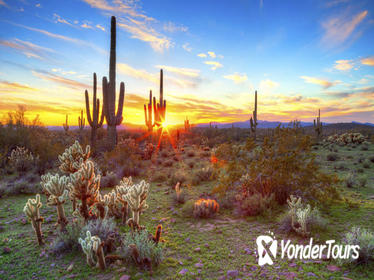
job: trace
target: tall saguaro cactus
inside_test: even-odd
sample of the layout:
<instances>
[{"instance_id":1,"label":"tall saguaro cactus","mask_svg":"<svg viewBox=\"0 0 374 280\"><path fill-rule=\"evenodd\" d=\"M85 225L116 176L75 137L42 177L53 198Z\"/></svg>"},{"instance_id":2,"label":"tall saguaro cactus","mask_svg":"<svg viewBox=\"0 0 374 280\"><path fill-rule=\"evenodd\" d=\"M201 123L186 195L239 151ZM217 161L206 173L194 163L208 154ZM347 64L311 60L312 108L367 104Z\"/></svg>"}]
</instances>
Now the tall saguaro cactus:
<instances>
[{"instance_id":1,"label":"tall saguaro cactus","mask_svg":"<svg viewBox=\"0 0 374 280\"><path fill-rule=\"evenodd\" d=\"M148 129L148 132L152 132L155 124L153 123L152 112L152 90L150 90L149 98L149 102L146 106L146 104L144 104L145 122L146 125Z\"/></svg>"},{"instance_id":2,"label":"tall saguaro cactus","mask_svg":"<svg viewBox=\"0 0 374 280\"><path fill-rule=\"evenodd\" d=\"M97 129L98 129L102 126L104 119L104 117L103 108L100 117L100 99L96 97L97 95L97 80L96 73L94 73L93 76L93 93L92 118L91 116L89 98L88 92L87 90L85 91L86 113L88 122L91 128L91 145L94 149L95 148L96 140L96 135Z\"/></svg>"},{"instance_id":3,"label":"tall saguaro cactus","mask_svg":"<svg viewBox=\"0 0 374 280\"><path fill-rule=\"evenodd\" d=\"M314 119L314 128L317 135L318 140L320 140L320 139L322 132L322 122L320 120L320 108L319 110L317 119Z\"/></svg>"},{"instance_id":4,"label":"tall saguaro cactus","mask_svg":"<svg viewBox=\"0 0 374 280\"><path fill-rule=\"evenodd\" d=\"M124 102L125 88L124 84L125 83L121 82L120 87L120 93L118 102L117 113L115 108L116 100L116 18L112 15L111 22L111 43L110 52L109 75L109 83L106 77L103 77L102 86L103 90L104 104L104 113L105 117L108 127L108 137L110 149L112 149L115 147L117 140L117 134L116 127L122 123L123 118L122 114Z\"/></svg>"},{"instance_id":5,"label":"tall saguaro cactus","mask_svg":"<svg viewBox=\"0 0 374 280\"><path fill-rule=\"evenodd\" d=\"M68 118L68 114L66 114L66 120L64 124L63 122L63 127L66 133L69 131Z\"/></svg>"},{"instance_id":6,"label":"tall saguaro cactus","mask_svg":"<svg viewBox=\"0 0 374 280\"><path fill-rule=\"evenodd\" d=\"M257 91L255 91L255 107L253 112L253 116L251 116L250 121L250 127L251 131L254 135L254 139L256 139L256 131L258 123L257 120Z\"/></svg>"},{"instance_id":7,"label":"tall saguaro cactus","mask_svg":"<svg viewBox=\"0 0 374 280\"><path fill-rule=\"evenodd\" d=\"M159 128L165 120L166 110L166 100L164 100L163 95L163 71L161 68L160 73L160 92L159 103L156 103L156 99L157 98L153 97L153 102L155 119L155 123Z\"/></svg>"},{"instance_id":8,"label":"tall saguaro cactus","mask_svg":"<svg viewBox=\"0 0 374 280\"><path fill-rule=\"evenodd\" d=\"M83 116L83 110L81 110L81 114L82 115L78 116L78 126L80 131L83 131L85 126L85 118Z\"/></svg>"}]
</instances>

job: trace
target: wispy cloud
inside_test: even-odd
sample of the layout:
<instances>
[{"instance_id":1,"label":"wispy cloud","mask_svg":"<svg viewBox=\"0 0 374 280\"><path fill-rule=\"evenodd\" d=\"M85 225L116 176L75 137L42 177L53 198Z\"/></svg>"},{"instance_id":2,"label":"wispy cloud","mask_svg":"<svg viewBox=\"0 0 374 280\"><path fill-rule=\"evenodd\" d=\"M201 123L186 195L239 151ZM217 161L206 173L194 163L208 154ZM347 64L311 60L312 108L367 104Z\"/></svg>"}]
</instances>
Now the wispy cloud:
<instances>
[{"instance_id":1,"label":"wispy cloud","mask_svg":"<svg viewBox=\"0 0 374 280\"><path fill-rule=\"evenodd\" d=\"M226 79L232 80L236 84L242 83L248 80L248 78L246 74L234 73L234 74L222 76Z\"/></svg>"},{"instance_id":2,"label":"wispy cloud","mask_svg":"<svg viewBox=\"0 0 374 280\"><path fill-rule=\"evenodd\" d=\"M306 76L302 76L299 78L301 78L307 83L309 83L316 84L321 86L325 89L327 89L337 84L338 82L339 81L332 82L327 80L327 79L312 77Z\"/></svg>"},{"instance_id":3,"label":"wispy cloud","mask_svg":"<svg viewBox=\"0 0 374 280\"><path fill-rule=\"evenodd\" d=\"M192 48L189 43L186 43L182 45L182 48L188 52L191 52L192 50Z\"/></svg>"},{"instance_id":4,"label":"wispy cloud","mask_svg":"<svg viewBox=\"0 0 374 280\"><path fill-rule=\"evenodd\" d=\"M131 34L131 38L137 39L149 43L154 50L160 52L173 46L174 44L170 38L161 33L159 26L155 24L157 20L145 14L139 7L135 1L114 0L111 4L104 0L82 0L91 6L98 9L116 14L117 14L118 25L127 32ZM184 32L188 30L188 28L184 26L175 24L171 22L169 22L164 25L162 30L170 32L180 31Z\"/></svg>"},{"instance_id":5,"label":"wispy cloud","mask_svg":"<svg viewBox=\"0 0 374 280\"><path fill-rule=\"evenodd\" d=\"M10 92L22 90L31 91L36 91L37 89L30 87L30 86L14 82L2 81L0 81L0 93L5 92Z\"/></svg>"},{"instance_id":6,"label":"wispy cloud","mask_svg":"<svg viewBox=\"0 0 374 280\"><path fill-rule=\"evenodd\" d=\"M8 5L2 0L0 0L0 6L3 6L8 7Z\"/></svg>"},{"instance_id":7,"label":"wispy cloud","mask_svg":"<svg viewBox=\"0 0 374 280\"><path fill-rule=\"evenodd\" d=\"M351 0L329 0L331 1L326 1L324 2L324 6L327 8L329 8L340 5L341 4L347 3Z\"/></svg>"},{"instance_id":8,"label":"wispy cloud","mask_svg":"<svg viewBox=\"0 0 374 280\"><path fill-rule=\"evenodd\" d=\"M354 67L353 62L352 60L339 60L335 61L335 63L334 68L341 71L347 71L351 70Z\"/></svg>"},{"instance_id":9,"label":"wispy cloud","mask_svg":"<svg viewBox=\"0 0 374 280\"><path fill-rule=\"evenodd\" d=\"M212 66L211 68L212 70L216 70L218 68L222 68L223 66L222 64L216 61L204 61L205 64Z\"/></svg>"},{"instance_id":10,"label":"wispy cloud","mask_svg":"<svg viewBox=\"0 0 374 280\"><path fill-rule=\"evenodd\" d=\"M105 31L105 29L102 25L98 24L97 23L96 28L97 28L103 31Z\"/></svg>"},{"instance_id":11,"label":"wispy cloud","mask_svg":"<svg viewBox=\"0 0 374 280\"><path fill-rule=\"evenodd\" d=\"M175 73L182 76L190 77L195 78L199 76L200 70L188 68L184 68L171 66L163 65L157 65L154 67L164 69L169 72Z\"/></svg>"},{"instance_id":12,"label":"wispy cloud","mask_svg":"<svg viewBox=\"0 0 374 280\"><path fill-rule=\"evenodd\" d=\"M154 83L158 83L158 79L156 75L148 72L145 70L133 68L133 67L127 64L123 63L118 63L117 66L120 73L139 79L147 81Z\"/></svg>"},{"instance_id":13,"label":"wispy cloud","mask_svg":"<svg viewBox=\"0 0 374 280\"><path fill-rule=\"evenodd\" d=\"M374 66L374 56L370 57L368 57L361 60L361 62L363 65Z\"/></svg>"},{"instance_id":14,"label":"wispy cloud","mask_svg":"<svg viewBox=\"0 0 374 280\"><path fill-rule=\"evenodd\" d=\"M48 48L42 47L40 46L27 41L23 41L19 39L16 39L12 40L0 40L0 45L3 46L8 47L20 52L26 56L30 58L36 58L41 60L45 60L48 56L49 55L47 54L54 53L54 51Z\"/></svg>"},{"instance_id":15,"label":"wispy cloud","mask_svg":"<svg viewBox=\"0 0 374 280\"><path fill-rule=\"evenodd\" d=\"M186 32L188 31L188 27L182 25L178 25L170 21L166 23L165 23L163 27L164 30L171 33L180 32Z\"/></svg>"},{"instance_id":16,"label":"wispy cloud","mask_svg":"<svg viewBox=\"0 0 374 280\"><path fill-rule=\"evenodd\" d=\"M70 79L57 75L44 71L34 71L33 69L32 74L35 76L44 80L49 81L68 87L81 90L89 88L90 86L86 84Z\"/></svg>"},{"instance_id":17,"label":"wispy cloud","mask_svg":"<svg viewBox=\"0 0 374 280\"><path fill-rule=\"evenodd\" d=\"M94 28L90 25L86 23L84 23L80 26L83 28L89 29L93 29Z\"/></svg>"},{"instance_id":18,"label":"wispy cloud","mask_svg":"<svg viewBox=\"0 0 374 280\"><path fill-rule=\"evenodd\" d=\"M215 52L211 51L209 51L207 52L210 57L212 58L216 58L216 56Z\"/></svg>"},{"instance_id":19,"label":"wispy cloud","mask_svg":"<svg viewBox=\"0 0 374 280\"><path fill-rule=\"evenodd\" d=\"M38 2L35 6L35 7L40 8L41 8L41 4L39 3ZM2 0L0 0L0 1L1 1Z\"/></svg>"},{"instance_id":20,"label":"wispy cloud","mask_svg":"<svg viewBox=\"0 0 374 280\"><path fill-rule=\"evenodd\" d=\"M265 79L267 80L261 80L260 84L259 85L260 88L265 89L273 89L279 86L279 83L276 82L269 79Z\"/></svg>"},{"instance_id":21,"label":"wispy cloud","mask_svg":"<svg viewBox=\"0 0 374 280\"><path fill-rule=\"evenodd\" d=\"M73 25L65 19L64 19L59 15L55 13L54 12L53 17L55 21L55 23L61 23L69 25Z\"/></svg>"},{"instance_id":22,"label":"wispy cloud","mask_svg":"<svg viewBox=\"0 0 374 280\"><path fill-rule=\"evenodd\" d=\"M204 53L200 53L196 56L203 58L206 58L208 56Z\"/></svg>"},{"instance_id":23,"label":"wispy cloud","mask_svg":"<svg viewBox=\"0 0 374 280\"><path fill-rule=\"evenodd\" d=\"M322 38L321 43L325 46L329 48L335 47L339 47L349 39L351 38L355 39L353 35L354 32L358 26L364 19L367 15L368 11L366 10L354 15L349 15L348 12L340 14L336 16L330 18L322 23L322 26L324 30L324 34Z\"/></svg>"},{"instance_id":24,"label":"wispy cloud","mask_svg":"<svg viewBox=\"0 0 374 280\"><path fill-rule=\"evenodd\" d=\"M8 21L7 22L15 26L17 26L25 29L43 34L49 37L69 42L82 46L86 46L90 47L95 50L102 53L106 53L106 51L88 42L78 39L54 33L41 29L27 26L20 24L15 23Z\"/></svg>"}]
</instances>

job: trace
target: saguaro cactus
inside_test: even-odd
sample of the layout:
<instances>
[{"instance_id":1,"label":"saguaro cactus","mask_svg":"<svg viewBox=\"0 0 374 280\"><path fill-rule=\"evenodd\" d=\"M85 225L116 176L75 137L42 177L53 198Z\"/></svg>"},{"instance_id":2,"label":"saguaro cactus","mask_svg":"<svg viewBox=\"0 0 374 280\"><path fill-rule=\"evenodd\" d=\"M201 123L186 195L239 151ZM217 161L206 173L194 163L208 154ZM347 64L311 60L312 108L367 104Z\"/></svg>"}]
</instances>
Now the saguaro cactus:
<instances>
[{"instance_id":1,"label":"saguaro cactus","mask_svg":"<svg viewBox=\"0 0 374 280\"><path fill-rule=\"evenodd\" d=\"M35 199L28 199L28 200L23 210L24 212L28 217L31 221L32 226L36 234L39 246L44 244L42 237L42 233L41 226L43 219L40 215L39 209L41 208L42 204L40 201L40 196L41 195L37 194Z\"/></svg>"},{"instance_id":2,"label":"saguaro cactus","mask_svg":"<svg viewBox=\"0 0 374 280\"><path fill-rule=\"evenodd\" d=\"M154 97L153 96L154 115L155 120L154 121L156 126L160 127L165 120L166 110L166 100L164 100L163 95L163 71L164 70L160 69L160 96L159 103L156 102L156 98Z\"/></svg>"},{"instance_id":3,"label":"saguaro cactus","mask_svg":"<svg viewBox=\"0 0 374 280\"><path fill-rule=\"evenodd\" d=\"M253 112L253 116L251 116L250 121L250 127L251 131L254 135L254 139L256 139L256 131L258 123L257 120L257 91L255 91L255 107Z\"/></svg>"},{"instance_id":4,"label":"saguaro cactus","mask_svg":"<svg viewBox=\"0 0 374 280\"><path fill-rule=\"evenodd\" d=\"M101 116L100 115L100 102L99 98L96 98L97 94L97 80L96 73L94 73L93 76L93 90L92 111L92 115L91 117L89 98L88 92L87 90L85 91L86 113L88 122L91 128L91 145L94 149L95 148L96 140L96 131L102 126L104 119L103 107L102 109Z\"/></svg>"},{"instance_id":5,"label":"saguaro cactus","mask_svg":"<svg viewBox=\"0 0 374 280\"><path fill-rule=\"evenodd\" d=\"M153 130L154 125L155 125L153 121L152 114L152 90L150 90L149 98L149 102L146 106L146 104L144 104L145 122L146 125L148 129L148 133L149 131L151 133Z\"/></svg>"},{"instance_id":6,"label":"saguaro cactus","mask_svg":"<svg viewBox=\"0 0 374 280\"><path fill-rule=\"evenodd\" d=\"M314 128L317 135L318 140L320 140L320 139L322 132L322 122L320 120L320 108L319 110L317 119L314 119Z\"/></svg>"},{"instance_id":7,"label":"saguaro cactus","mask_svg":"<svg viewBox=\"0 0 374 280\"><path fill-rule=\"evenodd\" d=\"M185 130L186 132L190 130L190 125L188 117L186 117L185 121L184 119L184 124Z\"/></svg>"},{"instance_id":8,"label":"saguaro cactus","mask_svg":"<svg viewBox=\"0 0 374 280\"><path fill-rule=\"evenodd\" d=\"M68 198L69 194L68 188L68 182L69 178L66 176L59 176L59 174L52 175L48 173L48 174L41 176L41 184L44 190L48 195L48 200L47 204L52 206L56 206L58 215L58 223L60 226L60 231L64 231L68 222L66 218L63 205Z\"/></svg>"},{"instance_id":9,"label":"saguaro cactus","mask_svg":"<svg viewBox=\"0 0 374 280\"><path fill-rule=\"evenodd\" d=\"M111 43L110 52L109 75L109 83L106 77L103 77L102 86L103 90L104 104L104 113L105 117L108 127L108 137L110 149L114 148L117 142L117 134L116 127L122 123L123 117L122 115L124 102L125 90L125 86L123 82L121 82L120 87L120 92L117 110L117 113L115 109L116 99L116 18L112 15L111 22Z\"/></svg>"},{"instance_id":10,"label":"saguaro cactus","mask_svg":"<svg viewBox=\"0 0 374 280\"><path fill-rule=\"evenodd\" d=\"M66 133L67 132L69 131L68 118L68 114L66 114L66 120L64 124L63 122L63 127Z\"/></svg>"},{"instance_id":11,"label":"saguaro cactus","mask_svg":"<svg viewBox=\"0 0 374 280\"><path fill-rule=\"evenodd\" d=\"M82 131L84 130L85 124L85 118L83 116L83 110L81 110L81 116L78 116L78 122L79 130Z\"/></svg>"}]
</instances>

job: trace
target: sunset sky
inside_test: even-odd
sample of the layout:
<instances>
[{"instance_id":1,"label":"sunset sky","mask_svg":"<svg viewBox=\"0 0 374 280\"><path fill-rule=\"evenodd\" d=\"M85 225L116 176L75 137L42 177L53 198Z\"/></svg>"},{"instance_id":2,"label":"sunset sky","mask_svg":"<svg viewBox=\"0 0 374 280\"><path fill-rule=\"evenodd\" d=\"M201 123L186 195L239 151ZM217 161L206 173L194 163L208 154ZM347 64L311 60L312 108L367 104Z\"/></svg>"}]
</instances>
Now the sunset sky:
<instances>
[{"instance_id":1,"label":"sunset sky","mask_svg":"<svg viewBox=\"0 0 374 280\"><path fill-rule=\"evenodd\" d=\"M323 122L374 122L374 0L312 0L298 1L240 0L236 1L110 0L66 0L62 1L0 0L0 118L8 112L16 109L19 104L26 105L29 119L38 114L45 125L61 125L65 120L65 114L69 115L71 125L77 125L78 114L84 107L84 90L88 89L92 95L92 73L97 72L99 86L103 76L108 76L110 33L110 15L117 16L117 82L125 82L126 91L124 113L125 123L144 124L143 104L147 102L150 88L158 97L159 69L164 68L164 94L167 101L167 122L173 124L182 123L186 116L194 123L215 121L228 122L248 120L253 107L254 91L258 89L258 119L271 121L312 120L320 107ZM100 87L98 96L102 99Z\"/></svg>"}]
</instances>

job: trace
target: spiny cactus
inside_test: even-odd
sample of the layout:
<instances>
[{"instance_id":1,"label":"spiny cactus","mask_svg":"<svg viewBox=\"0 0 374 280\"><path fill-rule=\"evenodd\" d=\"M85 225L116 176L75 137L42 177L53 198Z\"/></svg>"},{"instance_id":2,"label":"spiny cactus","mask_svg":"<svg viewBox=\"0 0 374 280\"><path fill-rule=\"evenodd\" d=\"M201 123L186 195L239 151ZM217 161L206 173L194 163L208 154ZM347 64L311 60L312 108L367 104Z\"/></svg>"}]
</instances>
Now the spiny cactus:
<instances>
[{"instance_id":1,"label":"spiny cactus","mask_svg":"<svg viewBox=\"0 0 374 280\"><path fill-rule=\"evenodd\" d=\"M322 133L322 122L320 120L320 108L319 110L317 119L314 119L314 128L317 135L318 140L320 140L320 137Z\"/></svg>"},{"instance_id":2,"label":"spiny cactus","mask_svg":"<svg viewBox=\"0 0 374 280\"><path fill-rule=\"evenodd\" d=\"M219 205L216 200L210 199L204 199L202 198L195 202L194 206L194 210L193 213L195 217L199 217L206 218L210 217L217 213L219 210Z\"/></svg>"},{"instance_id":3,"label":"spiny cactus","mask_svg":"<svg viewBox=\"0 0 374 280\"><path fill-rule=\"evenodd\" d=\"M309 216L311 212L311 208L309 204L304 208L301 202L301 198L291 195L289 200L288 198L287 201L291 217L291 225L294 231L305 237L309 235L309 233L307 230L307 223Z\"/></svg>"},{"instance_id":4,"label":"spiny cactus","mask_svg":"<svg viewBox=\"0 0 374 280\"><path fill-rule=\"evenodd\" d=\"M8 157L10 165L18 171L23 172L33 167L35 160L38 160L38 157L34 157L30 151L26 148L17 146L16 148L11 151L11 155Z\"/></svg>"},{"instance_id":5,"label":"spiny cactus","mask_svg":"<svg viewBox=\"0 0 374 280\"><path fill-rule=\"evenodd\" d=\"M86 113L88 122L91 128L91 145L94 149L96 146L96 135L97 129L98 129L102 126L104 119L104 108L102 105L102 111L100 116L100 102L99 98L96 98L97 94L97 80L96 73L94 73L93 76L93 88L92 109L92 116L91 116L89 99L89 95L87 90L86 89L85 93Z\"/></svg>"},{"instance_id":6,"label":"spiny cactus","mask_svg":"<svg viewBox=\"0 0 374 280\"><path fill-rule=\"evenodd\" d=\"M63 122L63 127L66 133L69 131L68 119L68 115L66 113L66 120L64 124Z\"/></svg>"},{"instance_id":7,"label":"spiny cactus","mask_svg":"<svg viewBox=\"0 0 374 280\"><path fill-rule=\"evenodd\" d=\"M92 267L96 265L97 265L103 270L105 270L106 266L105 258L103 248L103 244L98 236L91 236L91 232L87 230L86 234L86 238L85 239L79 238L78 240L81 246L84 253L86 254L87 264Z\"/></svg>"},{"instance_id":8,"label":"spiny cactus","mask_svg":"<svg viewBox=\"0 0 374 280\"><path fill-rule=\"evenodd\" d=\"M80 131L82 132L84 130L85 124L85 118L83 116L83 110L81 110L81 114L82 115L78 116L78 126Z\"/></svg>"},{"instance_id":9,"label":"spiny cactus","mask_svg":"<svg viewBox=\"0 0 374 280\"><path fill-rule=\"evenodd\" d=\"M144 104L145 122L146 127L147 125L148 131L148 132L152 133L153 129L153 128L155 125L154 121L153 123L152 108L152 90L150 90L149 98L149 102L146 106L146 104Z\"/></svg>"},{"instance_id":10,"label":"spiny cactus","mask_svg":"<svg viewBox=\"0 0 374 280\"><path fill-rule=\"evenodd\" d=\"M126 195L127 195L129 191L133 186L132 178L131 177L127 178L126 177L122 179L119 184L116 188L115 190L117 195L117 199L122 205L122 222L125 223L127 222L128 208L128 203Z\"/></svg>"},{"instance_id":11,"label":"spiny cactus","mask_svg":"<svg viewBox=\"0 0 374 280\"><path fill-rule=\"evenodd\" d=\"M150 185L143 180L138 184L134 184L133 186L129 188L127 193L125 195L125 199L130 207L132 211L132 219L135 224L135 225L139 226L139 218L141 213L145 211L148 207L147 203L146 205L146 201L148 194Z\"/></svg>"},{"instance_id":12,"label":"spiny cactus","mask_svg":"<svg viewBox=\"0 0 374 280\"><path fill-rule=\"evenodd\" d=\"M123 211L122 210L122 203L118 200L116 191L112 190L112 191L107 194L106 193L103 197L103 200L106 206L108 207L109 211L108 215L117 218L122 218L123 214L122 216Z\"/></svg>"},{"instance_id":13,"label":"spiny cactus","mask_svg":"<svg viewBox=\"0 0 374 280\"><path fill-rule=\"evenodd\" d=\"M28 199L28 200L23 210L23 211L27 216L30 220L33 228L36 234L39 246L44 244L43 239L42 231L41 229L41 225L43 221L43 219L40 215L40 213L39 209L41 208L42 204L40 201L40 196L41 195L37 194L35 199Z\"/></svg>"},{"instance_id":14,"label":"spiny cactus","mask_svg":"<svg viewBox=\"0 0 374 280\"><path fill-rule=\"evenodd\" d=\"M59 174L52 175L48 173L48 174L41 176L41 184L43 189L48 195L48 199L47 204L52 206L56 206L58 215L58 223L60 226L60 231L64 231L68 222L66 218L63 205L68 197L69 193L68 189L69 177L65 176L59 176Z\"/></svg>"},{"instance_id":15,"label":"spiny cactus","mask_svg":"<svg viewBox=\"0 0 374 280\"><path fill-rule=\"evenodd\" d=\"M77 140L73 145L66 149L62 155L59 155L60 169L63 172L71 174L77 172L80 168L82 164L83 163L89 158L90 154L90 147L88 144L86 147L85 153L83 150L81 146Z\"/></svg>"},{"instance_id":16,"label":"spiny cactus","mask_svg":"<svg viewBox=\"0 0 374 280\"><path fill-rule=\"evenodd\" d=\"M94 170L94 163L88 159L86 162L82 164L80 169L77 172L70 175L71 182L69 185L70 192L73 198L81 200L81 204L79 208L79 212L82 217L87 221L90 216L89 211L89 207L93 205L97 202L99 194L100 182L100 175L95 175Z\"/></svg>"},{"instance_id":17,"label":"spiny cactus","mask_svg":"<svg viewBox=\"0 0 374 280\"><path fill-rule=\"evenodd\" d=\"M293 195L292 196L291 194L290 199L287 199L288 207L289 205L289 210L291 215L291 219L292 227L293 229L295 227L297 218L296 215L297 209L300 209L302 205L301 204L301 198Z\"/></svg>"},{"instance_id":18,"label":"spiny cactus","mask_svg":"<svg viewBox=\"0 0 374 280\"><path fill-rule=\"evenodd\" d=\"M156 229L155 234L152 238L153 241L157 244L161 241L162 227L162 226L163 225L159 224Z\"/></svg>"},{"instance_id":19,"label":"spiny cactus","mask_svg":"<svg viewBox=\"0 0 374 280\"><path fill-rule=\"evenodd\" d=\"M255 91L255 107L253 113L253 114L250 119L250 127L251 131L254 135L254 139L256 139L256 131L258 123L257 120L257 91Z\"/></svg>"},{"instance_id":20,"label":"spiny cactus","mask_svg":"<svg viewBox=\"0 0 374 280\"><path fill-rule=\"evenodd\" d=\"M118 102L117 113L115 109L116 97L116 18L112 15L111 22L111 38L109 74L109 83L106 77L103 77L102 85L104 101L104 113L105 117L108 127L108 138L111 151L115 146L117 142L117 135L116 126L120 125L123 119L122 114L124 102L125 90L125 86L123 82L120 83L120 93Z\"/></svg>"}]
</instances>

